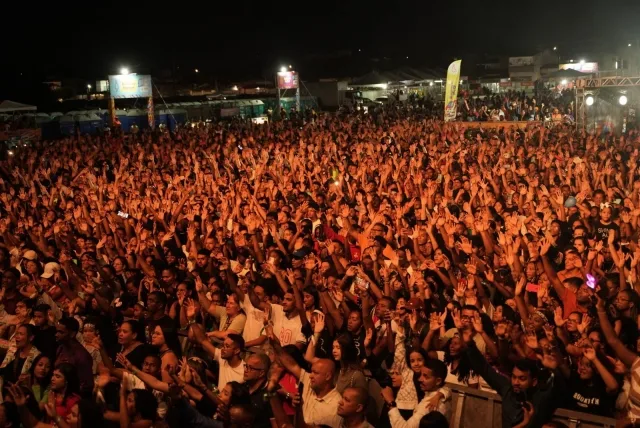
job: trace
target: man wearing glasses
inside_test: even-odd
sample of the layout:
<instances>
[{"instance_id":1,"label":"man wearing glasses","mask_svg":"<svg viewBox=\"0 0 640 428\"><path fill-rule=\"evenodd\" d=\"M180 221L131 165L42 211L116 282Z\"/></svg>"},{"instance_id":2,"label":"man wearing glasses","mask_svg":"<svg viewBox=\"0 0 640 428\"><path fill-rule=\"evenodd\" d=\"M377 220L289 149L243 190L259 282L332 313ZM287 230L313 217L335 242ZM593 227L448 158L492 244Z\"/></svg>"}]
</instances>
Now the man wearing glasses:
<instances>
[{"instance_id":1,"label":"man wearing glasses","mask_svg":"<svg viewBox=\"0 0 640 428\"><path fill-rule=\"evenodd\" d=\"M270 427L270 420L272 413L267 387L267 378L270 366L270 361L268 356L263 353L256 353L247 357L244 366L244 383L248 386L255 417L254 424L258 428Z\"/></svg>"}]
</instances>

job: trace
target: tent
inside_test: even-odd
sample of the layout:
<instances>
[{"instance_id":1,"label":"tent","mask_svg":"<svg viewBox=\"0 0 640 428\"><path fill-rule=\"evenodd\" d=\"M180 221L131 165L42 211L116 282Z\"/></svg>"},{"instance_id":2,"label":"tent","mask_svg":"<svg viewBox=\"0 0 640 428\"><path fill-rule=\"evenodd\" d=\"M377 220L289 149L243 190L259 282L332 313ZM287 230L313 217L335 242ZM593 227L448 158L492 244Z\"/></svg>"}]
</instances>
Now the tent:
<instances>
[{"instance_id":1,"label":"tent","mask_svg":"<svg viewBox=\"0 0 640 428\"><path fill-rule=\"evenodd\" d=\"M591 73L585 73L571 69L563 69L549 74L549 78L562 79L568 79L585 78L591 76Z\"/></svg>"},{"instance_id":2,"label":"tent","mask_svg":"<svg viewBox=\"0 0 640 428\"><path fill-rule=\"evenodd\" d=\"M0 113L9 113L21 111L36 111L38 107L7 100L0 102Z\"/></svg>"}]
</instances>

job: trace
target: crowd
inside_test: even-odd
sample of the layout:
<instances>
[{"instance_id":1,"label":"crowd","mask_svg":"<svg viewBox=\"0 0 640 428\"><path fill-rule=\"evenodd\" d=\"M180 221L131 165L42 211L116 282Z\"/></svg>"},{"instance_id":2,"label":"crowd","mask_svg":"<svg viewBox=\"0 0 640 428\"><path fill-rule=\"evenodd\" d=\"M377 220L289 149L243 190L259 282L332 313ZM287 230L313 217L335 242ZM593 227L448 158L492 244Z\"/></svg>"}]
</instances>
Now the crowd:
<instances>
[{"instance_id":1,"label":"crowd","mask_svg":"<svg viewBox=\"0 0 640 428\"><path fill-rule=\"evenodd\" d=\"M459 116L462 121L536 121L543 122L547 127L554 126L575 124L575 90L553 91L543 88L539 88L535 95L529 95L522 91L510 91L500 94L489 94L481 96L463 96L459 103Z\"/></svg>"},{"instance_id":2,"label":"crowd","mask_svg":"<svg viewBox=\"0 0 640 428\"><path fill-rule=\"evenodd\" d=\"M619 137L579 134L563 124L550 130L536 123L526 129L469 131L460 123L444 123L413 110L337 116L320 114L307 123L287 121L258 126L235 123L181 129L173 133L141 131L135 135L82 136L17 148L0 163L0 271L2 275L0 327L2 342L0 428L17 427L271 427L447 427L451 421L453 384L500 394L503 427L559 427L551 418L557 407L618 419L621 426L633 426L640 415L640 371L638 319L640 184L638 134Z\"/></svg>"}]
</instances>

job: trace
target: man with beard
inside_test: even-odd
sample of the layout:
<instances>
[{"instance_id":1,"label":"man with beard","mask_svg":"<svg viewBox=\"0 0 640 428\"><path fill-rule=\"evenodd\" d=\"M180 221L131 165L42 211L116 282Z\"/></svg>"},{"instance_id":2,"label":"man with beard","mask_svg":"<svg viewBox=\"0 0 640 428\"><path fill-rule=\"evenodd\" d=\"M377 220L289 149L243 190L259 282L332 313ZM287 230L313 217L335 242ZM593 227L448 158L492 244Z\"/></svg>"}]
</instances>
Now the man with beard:
<instances>
[{"instance_id":1,"label":"man with beard","mask_svg":"<svg viewBox=\"0 0 640 428\"><path fill-rule=\"evenodd\" d=\"M569 371L556 348L550 347L544 350L542 365L551 372L548 377L542 377L535 362L527 359L518 360L514 364L510 379L500 374L490 366L483 355L477 348L471 336L463 333L463 339L472 369L478 376L483 378L502 398L502 426L506 428L514 426L522 422L525 416L525 412L533 408L535 412L527 426L538 427L550 421L555 411L563 401L563 395L567 390L564 376L560 371L561 365L563 371Z\"/></svg>"}]
</instances>

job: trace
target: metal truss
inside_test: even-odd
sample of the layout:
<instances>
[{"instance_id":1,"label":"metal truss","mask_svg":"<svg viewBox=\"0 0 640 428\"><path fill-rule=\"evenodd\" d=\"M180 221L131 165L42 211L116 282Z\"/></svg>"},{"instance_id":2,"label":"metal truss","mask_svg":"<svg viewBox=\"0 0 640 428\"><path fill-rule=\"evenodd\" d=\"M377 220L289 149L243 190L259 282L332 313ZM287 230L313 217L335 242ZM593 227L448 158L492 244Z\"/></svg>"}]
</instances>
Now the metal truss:
<instances>
[{"instance_id":1,"label":"metal truss","mask_svg":"<svg viewBox=\"0 0 640 428\"><path fill-rule=\"evenodd\" d=\"M586 105L585 101L588 94L592 94L597 89L609 87L631 87L640 86L640 77L610 76L612 77L600 77L577 79L576 82L576 123L578 131L584 131L586 124Z\"/></svg>"}]
</instances>

